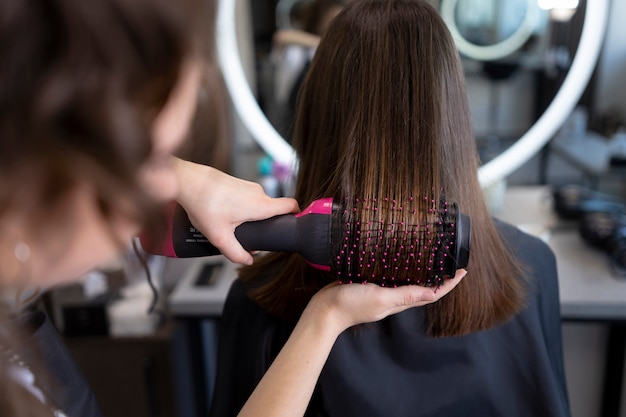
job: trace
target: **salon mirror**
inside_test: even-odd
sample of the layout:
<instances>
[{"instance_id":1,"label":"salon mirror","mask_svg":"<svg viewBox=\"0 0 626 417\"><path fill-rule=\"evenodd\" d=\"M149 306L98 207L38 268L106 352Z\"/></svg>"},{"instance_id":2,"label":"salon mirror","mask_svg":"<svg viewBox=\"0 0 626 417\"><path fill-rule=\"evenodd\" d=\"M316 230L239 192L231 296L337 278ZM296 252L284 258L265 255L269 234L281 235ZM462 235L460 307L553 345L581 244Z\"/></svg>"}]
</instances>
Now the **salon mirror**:
<instances>
[{"instance_id":1,"label":"salon mirror","mask_svg":"<svg viewBox=\"0 0 626 417\"><path fill-rule=\"evenodd\" d=\"M509 57L526 48L532 38L538 39L547 38L547 12L539 8L537 0L510 0L506 1L498 0L441 0L440 5L441 14L449 28L462 55L468 58L480 61L494 61ZM535 49L535 53L539 53L541 49Z\"/></svg>"},{"instance_id":2,"label":"salon mirror","mask_svg":"<svg viewBox=\"0 0 626 417\"><path fill-rule=\"evenodd\" d=\"M500 145L495 155L487 155L479 172L481 183L486 187L501 181L519 168L542 149L558 130L577 104L590 79L602 45L607 16L608 0L581 1L576 14L580 19L575 50L558 64L563 71L557 86L537 113L536 96L527 92L537 90L535 77L538 73L548 71L556 65L552 55L555 39L554 27L562 24L551 20L551 13L538 7L547 0L441 0L432 2L439 8L455 39L464 63L478 144L489 148L494 137L500 139L506 136L504 151ZM248 0L220 0L218 19L218 52L220 64L236 111L244 125L261 148L276 161L293 166L296 162L293 150L268 119L251 89L241 64L236 26L242 20L236 18L237 3ZM282 0L274 3L274 27L289 27L288 13L295 0ZM519 111L519 99L525 96L528 101L524 104L526 113ZM513 130L503 131L499 126L513 126ZM518 120L512 122L506 118L516 115ZM255 8L261 4L254 0ZM256 62L257 69L263 66Z\"/></svg>"}]
</instances>

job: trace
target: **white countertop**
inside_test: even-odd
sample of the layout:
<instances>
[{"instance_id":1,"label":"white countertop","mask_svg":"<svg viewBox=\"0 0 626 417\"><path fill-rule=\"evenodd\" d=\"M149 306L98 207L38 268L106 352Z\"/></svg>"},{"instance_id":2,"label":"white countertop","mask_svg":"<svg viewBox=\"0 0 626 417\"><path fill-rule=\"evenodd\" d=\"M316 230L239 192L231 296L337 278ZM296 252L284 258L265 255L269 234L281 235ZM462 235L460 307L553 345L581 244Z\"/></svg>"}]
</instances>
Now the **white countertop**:
<instances>
[{"instance_id":1,"label":"white countertop","mask_svg":"<svg viewBox=\"0 0 626 417\"><path fill-rule=\"evenodd\" d=\"M611 270L607 253L588 245L580 236L576 222L560 221L552 210L550 188L533 186L510 187L507 191L500 218L516 225L528 232L539 236L546 240L556 256L559 279L561 306L561 312L564 319L578 319L601 320L626 319L626 278L615 275Z\"/></svg>"},{"instance_id":2,"label":"white countertop","mask_svg":"<svg viewBox=\"0 0 626 417\"><path fill-rule=\"evenodd\" d=\"M181 271L181 277L168 299L170 313L175 316L220 316L230 287L237 275L236 269L238 265L232 263L222 256L214 256L189 259L185 259L185 269ZM210 285L200 285L196 284L202 269L206 265L212 265L217 266L212 277Z\"/></svg>"}]
</instances>

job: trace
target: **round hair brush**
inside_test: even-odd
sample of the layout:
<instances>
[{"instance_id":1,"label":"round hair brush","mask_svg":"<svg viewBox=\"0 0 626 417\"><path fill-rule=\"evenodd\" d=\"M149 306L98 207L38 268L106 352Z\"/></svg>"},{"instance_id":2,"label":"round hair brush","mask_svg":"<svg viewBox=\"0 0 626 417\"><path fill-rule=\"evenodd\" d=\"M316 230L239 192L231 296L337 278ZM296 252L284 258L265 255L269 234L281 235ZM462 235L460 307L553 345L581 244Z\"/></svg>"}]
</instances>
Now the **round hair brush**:
<instances>
[{"instance_id":1,"label":"round hair brush","mask_svg":"<svg viewBox=\"0 0 626 417\"><path fill-rule=\"evenodd\" d=\"M456 270L468 266L471 235L471 223L468 216L460 212L457 204L430 201L428 213L419 213L411 198L407 207L400 207L388 199L356 201L350 204L338 204L331 198L324 198L315 201L300 213L276 216L269 219L243 223L235 229L235 236L246 250L297 252L313 267L334 273L341 282L371 282L384 286L393 286L413 284L428 286L440 286L446 278L454 277ZM158 245L145 233L140 239L143 248L149 253L179 258L207 256L221 254L192 224L181 205L174 205L169 216L169 225L164 239ZM427 220L422 224L414 224L403 220L407 219L420 218Z\"/></svg>"},{"instance_id":2,"label":"round hair brush","mask_svg":"<svg viewBox=\"0 0 626 417\"><path fill-rule=\"evenodd\" d=\"M471 235L471 223L468 216L460 212L457 203L449 204L441 199L437 205L434 199L425 196L421 202L410 197L401 204L395 200L386 198L380 199L376 198L357 200L340 210L341 214L333 226L332 251L334 257L329 268L339 277L340 282L372 282L382 286L396 286L413 284L427 286L440 286L446 278L454 277L456 270L468 266Z\"/></svg>"}]
</instances>

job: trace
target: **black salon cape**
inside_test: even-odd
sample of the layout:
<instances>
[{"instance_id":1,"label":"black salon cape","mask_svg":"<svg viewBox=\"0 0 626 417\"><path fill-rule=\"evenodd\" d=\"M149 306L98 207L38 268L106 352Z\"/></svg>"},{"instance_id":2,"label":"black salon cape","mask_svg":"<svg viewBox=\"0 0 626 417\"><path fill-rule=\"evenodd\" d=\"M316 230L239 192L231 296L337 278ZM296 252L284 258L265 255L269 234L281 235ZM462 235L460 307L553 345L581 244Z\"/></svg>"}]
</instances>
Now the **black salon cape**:
<instances>
[{"instance_id":1,"label":"black salon cape","mask_svg":"<svg viewBox=\"0 0 626 417\"><path fill-rule=\"evenodd\" d=\"M545 243L520 231L512 226L498 223L499 230L521 261L527 264L535 286L526 309L509 322L496 328L460 337L432 339L425 335L424 309L417 308L389 317L378 323L359 326L357 331L345 331L338 339L323 370L306 416L359 417L459 417L463 416L498 417L564 417L570 415L564 374L557 275L554 255ZM224 308L221 331L216 387L211 417L235 416L251 393L292 330L292 326L269 315L246 296L246 287L238 280L232 286Z\"/></svg>"},{"instance_id":2,"label":"black salon cape","mask_svg":"<svg viewBox=\"0 0 626 417\"><path fill-rule=\"evenodd\" d=\"M37 358L42 359L46 369L48 383L37 388L42 389L46 398L62 410L67 417L102 417L102 413L94 395L83 374L74 360L57 330L47 315L42 310L33 310L21 314L16 321L26 333L26 338L20 346L20 355L26 358Z\"/></svg>"}]
</instances>

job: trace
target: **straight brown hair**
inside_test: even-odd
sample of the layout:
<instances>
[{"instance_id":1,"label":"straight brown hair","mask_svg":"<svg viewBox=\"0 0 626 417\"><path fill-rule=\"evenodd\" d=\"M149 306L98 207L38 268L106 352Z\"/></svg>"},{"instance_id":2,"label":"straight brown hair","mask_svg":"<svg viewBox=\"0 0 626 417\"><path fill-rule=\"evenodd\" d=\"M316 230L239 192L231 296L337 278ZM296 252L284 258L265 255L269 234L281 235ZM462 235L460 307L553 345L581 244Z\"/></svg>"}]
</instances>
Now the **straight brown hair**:
<instances>
[{"instance_id":1,"label":"straight brown hair","mask_svg":"<svg viewBox=\"0 0 626 417\"><path fill-rule=\"evenodd\" d=\"M409 198L425 196L459 203L461 210L471 217L473 229L471 252L467 275L457 288L441 300L427 307L428 333L436 337L460 335L488 328L506 321L519 311L524 304L527 289L521 267L501 239L486 207L477 174L479 163L468 106L462 65L451 35L437 11L426 2L414 0L365 0L349 3L334 20L319 46L299 97L293 143L299 157L299 166L295 197L303 207L317 198L332 197L337 201L353 201L357 198L391 197L400 205L408 203ZM296 321L314 292L338 277L312 269L298 254L274 253L258 258L254 265L241 270L240 278L253 286L250 296L265 310L283 319ZM425 219L427 206L423 205L413 220L408 212L402 214L404 220L418 224ZM270 270L272 276L260 282L259 275L268 276Z\"/></svg>"}]
</instances>

